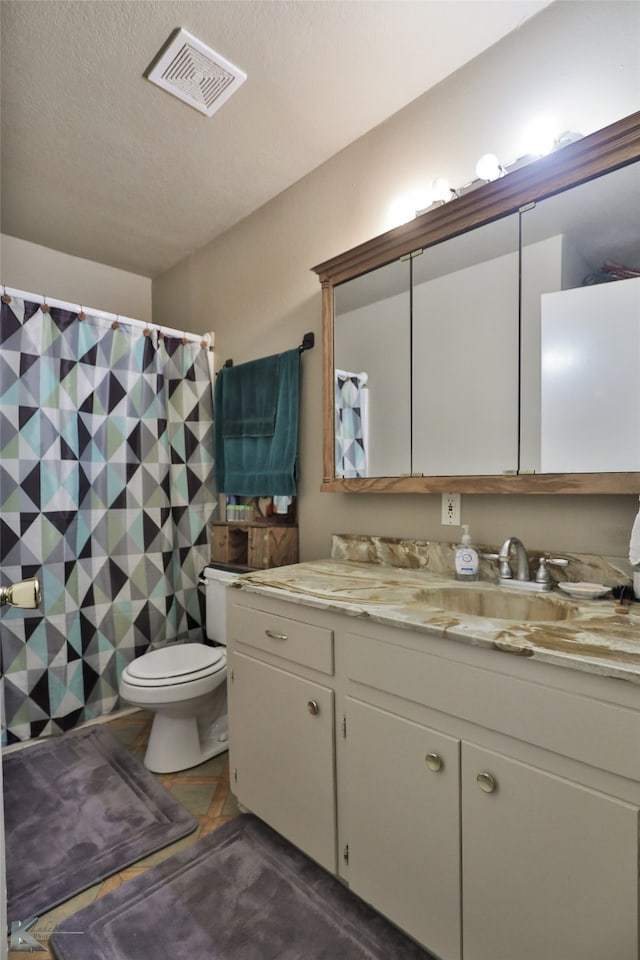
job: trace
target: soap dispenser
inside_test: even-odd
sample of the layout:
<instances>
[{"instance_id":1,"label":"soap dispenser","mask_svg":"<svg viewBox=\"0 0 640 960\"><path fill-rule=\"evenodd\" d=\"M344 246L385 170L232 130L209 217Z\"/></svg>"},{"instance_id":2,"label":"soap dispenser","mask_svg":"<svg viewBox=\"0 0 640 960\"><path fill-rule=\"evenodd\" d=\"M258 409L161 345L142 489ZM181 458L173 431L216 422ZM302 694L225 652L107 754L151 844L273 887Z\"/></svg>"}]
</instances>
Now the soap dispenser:
<instances>
[{"instance_id":1,"label":"soap dispenser","mask_svg":"<svg viewBox=\"0 0 640 960\"><path fill-rule=\"evenodd\" d=\"M456 549L455 554L455 577L458 580L469 581L475 581L478 576L479 559L477 550L472 546L471 539L469 532L469 525L466 524L462 526L463 533L460 543Z\"/></svg>"}]
</instances>

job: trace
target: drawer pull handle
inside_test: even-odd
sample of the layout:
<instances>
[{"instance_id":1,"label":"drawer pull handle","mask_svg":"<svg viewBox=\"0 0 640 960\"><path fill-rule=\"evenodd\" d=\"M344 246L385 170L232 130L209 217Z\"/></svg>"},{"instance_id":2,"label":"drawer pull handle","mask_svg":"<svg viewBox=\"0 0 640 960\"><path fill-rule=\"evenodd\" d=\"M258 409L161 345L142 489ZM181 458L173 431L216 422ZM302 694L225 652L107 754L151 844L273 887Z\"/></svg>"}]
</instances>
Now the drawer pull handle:
<instances>
[{"instance_id":1,"label":"drawer pull handle","mask_svg":"<svg viewBox=\"0 0 640 960\"><path fill-rule=\"evenodd\" d=\"M313 700L309 700L307 704L307 708L310 714L314 716L318 715L320 709L317 701Z\"/></svg>"},{"instance_id":2,"label":"drawer pull handle","mask_svg":"<svg viewBox=\"0 0 640 960\"><path fill-rule=\"evenodd\" d=\"M490 793L494 792L497 786L495 779L489 772L482 772L477 775L477 783L481 790L486 793Z\"/></svg>"},{"instance_id":3,"label":"drawer pull handle","mask_svg":"<svg viewBox=\"0 0 640 960\"><path fill-rule=\"evenodd\" d=\"M268 629L265 629L265 634L272 639L284 641L288 640L288 636L283 634L276 633Z\"/></svg>"},{"instance_id":4,"label":"drawer pull handle","mask_svg":"<svg viewBox=\"0 0 640 960\"><path fill-rule=\"evenodd\" d=\"M443 766L443 762L441 757L436 753L428 753L425 757L425 762L429 770L435 772L439 772Z\"/></svg>"}]
</instances>

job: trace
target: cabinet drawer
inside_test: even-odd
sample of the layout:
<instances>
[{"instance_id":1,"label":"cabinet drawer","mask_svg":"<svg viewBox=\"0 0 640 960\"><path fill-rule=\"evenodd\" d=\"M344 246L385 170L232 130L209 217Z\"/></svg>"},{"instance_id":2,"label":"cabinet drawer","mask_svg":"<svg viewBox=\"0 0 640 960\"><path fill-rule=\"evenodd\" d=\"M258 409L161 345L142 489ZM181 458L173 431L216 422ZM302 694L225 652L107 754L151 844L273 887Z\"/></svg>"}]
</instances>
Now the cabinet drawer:
<instances>
[{"instance_id":1,"label":"cabinet drawer","mask_svg":"<svg viewBox=\"0 0 640 960\"><path fill-rule=\"evenodd\" d=\"M347 676L351 680L510 736L573 759L634 780L640 780L640 710L631 709L574 691L527 680L497 671L497 663L491 651L475 651L475 666L382 641L372 637L349 632L345 637L345 660ZM556 678L559 685L562 681L562 671L558 670Z\"/></svg>"},{"instance_id":2,"label":"cabinet drawer","mask_svg":"<svg viewBox=\"0 0 640 960\"><path fill-rule=\"evenodd\" d=\"M333 638L333 631L329 628L317 626L257 609L240 605L230 596L227 608L228 630L228 639L230 643L242 643L293 662L330 675L334 673Z\"/></svg>"}]
</instances>

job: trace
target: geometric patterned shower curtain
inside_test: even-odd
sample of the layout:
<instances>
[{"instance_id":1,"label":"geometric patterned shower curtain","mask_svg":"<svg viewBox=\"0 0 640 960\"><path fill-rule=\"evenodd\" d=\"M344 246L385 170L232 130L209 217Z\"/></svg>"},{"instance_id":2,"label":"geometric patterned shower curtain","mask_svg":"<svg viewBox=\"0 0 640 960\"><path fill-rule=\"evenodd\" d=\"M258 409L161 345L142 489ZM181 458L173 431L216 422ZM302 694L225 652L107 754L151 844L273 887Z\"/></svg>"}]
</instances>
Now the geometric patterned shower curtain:
<instances>
[{"instance_id":1,"label":"geometric patterned shower curtain","mask_svg":"<svg viewBox=\"0 0 640 960\"><path fill-rule=\"evenodd\" d=\"M52 308L44 313L39 304L15 299L3 304L0 325L0 582L5 585L25 577L38 576L42 584L43 606L31 612L4 607L0 616L0 664L4 692L3 743L63 732L80 722L112 711L118 704L118 680L125 665L152 645L202 639L204 603L197 577L209 558L209 529L214 507L212 389L207 352L197 343L150 334L132 326Z\"/></svg>"}]
</instances>

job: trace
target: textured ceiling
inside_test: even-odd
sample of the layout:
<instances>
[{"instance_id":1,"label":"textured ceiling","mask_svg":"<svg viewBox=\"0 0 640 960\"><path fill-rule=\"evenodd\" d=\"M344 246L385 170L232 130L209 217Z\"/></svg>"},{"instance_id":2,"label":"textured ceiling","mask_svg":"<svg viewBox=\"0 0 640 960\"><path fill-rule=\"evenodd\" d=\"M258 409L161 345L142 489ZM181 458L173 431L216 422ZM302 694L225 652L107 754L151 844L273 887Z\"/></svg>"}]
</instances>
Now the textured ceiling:
<instances>
[{"instance_id":1,"label":"textured ceiling","mask_svg":"<svg viewBox=\"0 0 640 960\"><path fill-rule=\"evenodd\" d=\"M210 241L500 39L546 5L550 0L438 0L229 0L1 0L1 145L2 231L12 236L152 278ZM210 119L143 79L143 73L175 28L182 26L248 74L247 82Z\"/></svg>"}]
</instances>

